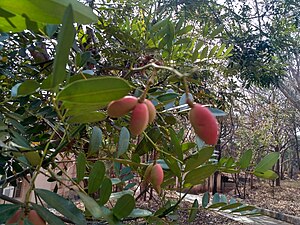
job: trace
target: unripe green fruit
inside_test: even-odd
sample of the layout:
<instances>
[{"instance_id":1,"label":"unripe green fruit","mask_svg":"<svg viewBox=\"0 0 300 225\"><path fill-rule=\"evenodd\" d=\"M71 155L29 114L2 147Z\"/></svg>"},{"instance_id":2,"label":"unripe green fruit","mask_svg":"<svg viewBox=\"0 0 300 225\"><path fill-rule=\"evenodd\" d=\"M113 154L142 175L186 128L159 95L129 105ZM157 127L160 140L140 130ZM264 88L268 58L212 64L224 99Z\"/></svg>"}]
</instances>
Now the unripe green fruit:
<instances>
[{"instance_id":1,"label":"unripe green fruit","mask_svg":"<svg viewBox=\"0 0 300 225\"><path fill-rule=\"evenodd\" d=\"M200 104L195 104L190 111L189 116L189 117L191 124L199 138L201 138L205 143L210 145L214 145L217 143L218 139L218 135L219 131L218 127L218 123L216 119L212 113L205 107Z\"/></svg>"},{"instance_id":2,"label":"unripe green fruit","mask_svg":"<svg viewBox=\"0 0 300 225\"><path fill-rule=\"evenodd\" d=\"M160 187L163 182L164 177L164 173L162 168L160 164L155 164L152 168L150 176L150 181L153 187L159 195L161 192L161 187Z\"/></svg>"},{"instance_id":3,"label":"unripe green fruit","mask_svg":"<svg viewBox=\"0 0 300 225\"><path fill-rule=\"evenodd\" d=\"M149 120L149 113L147 105L144 103L138 103L135 107L132 112L131 119L129 127L129 129L132 135L136 136L141 134L146 128L148 124Z\"/></svg>"},{"instance_id":4,"label":"unripe green fruit","mask_svg":"<svg viewBox=\"0 0 300 225\"><path fill-rule=\"evenodd\" d=\"M153 167L153 164L150 164L146 169L144 175L144 181L143 179L144 183L148 184L150 181L151 172Z\"/></svg>"},{"instance_id":5,"label":"unripe green fruit","mask_svg":"<svg viewBox=\"0 0 300 225\"><path fill-rule=\"evenodd\" d=\"M25 214L23 210L21 209L19 209L7 222L6 220L6 224L15 224L22 225L24 224ZM35 210L30 210L30 211L27 216L27 219L34 225L46 225L46 222L39 216Z\"/></svg>"},{"instance_id":6,"label":"unripe green fruit","mask_svg":"<svg viewBox=\"0 0 300 225\"><path fill-rule=\"evenodd\" d=\"M30 151L32 152L28 152L24 153L24 154L26 158L32 166L36 166L39 165L40 161L41 161L41 157L37 151Z\"/></svg>"},{"instance_id":7,"label":"unripe green fruit","mask_svg":"<svg viewBox=\"0 0 300 225\"><path fill-rule=\"evenodd\" d=\"M152 102L150 100L146 99L145 98L144 102L147 106L148 107L149 115L149 123L152 123L154 120L156 116L156 109Z\"/></svg>"},{"instance_id":8,"label":"unripe green fruit","mask_svg":"<svg viewBox=\"0 0 300 225\"><path fill-rule=\"evenodd\" d=\"M121 117L125 115L135 108L134 107L138 104L138 100L136 97L132 96L126 96L118 100L110 102L109 106L108 104L107 112L110 117L115 118Z\"/></svg>"}]
</instances>

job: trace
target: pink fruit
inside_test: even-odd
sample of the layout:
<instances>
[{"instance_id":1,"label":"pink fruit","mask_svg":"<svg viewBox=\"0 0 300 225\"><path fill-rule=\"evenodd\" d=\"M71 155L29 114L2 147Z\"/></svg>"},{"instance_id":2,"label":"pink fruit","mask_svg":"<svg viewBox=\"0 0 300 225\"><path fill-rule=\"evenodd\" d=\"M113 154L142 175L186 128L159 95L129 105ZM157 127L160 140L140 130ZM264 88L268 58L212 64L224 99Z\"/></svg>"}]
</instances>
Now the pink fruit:
<instances>
[{"instance_id":1,"label":"pink fruit","mask_svg":"<svg viewBox=\"0 0 300 225\"><path fill-rule=\"evenodd\" d=\"M15 224L22 225L24 224L23 220L25 219L25 214L23 210L21 209L20 209L5 223L8 224ZM46 225L46 222L39 216L35 210L30 210L27 216L28 220L34 225Z\"/></svg>"},{"instance_id":2,"label":"pink fruit","mask_svg":"<svg viewBox=\"0 0 300 225\"><path fill-rule=\"evenodd\" d=\"M118 100L110 102L109 106L108 104L107 112L110 117L114 118L121 117L125 115L135 108L134 107L138 104L138 100L136 97L132 96L126 96Z\"/></svg>"},{"instance_id":3,"label":"pink fruit","mask_svg":"<svg viewBox=\"0 0 300 225\"><path fill-rule=\"evenodd\" d=\"M218 123L216 119L212 113L205 107L200 104L195 104L190 111L189 116L189 117L191 124L199 138L201 138L205 143L210 145L214 145L217 143L218 139L218 135L219 131L218 127Z\"/></svg>"},{"instance_id":4,"label":"pink fruit","mask_svg":"<svg viewBox=\"0 0 300 225\"><path fill-rule=\"evenodd\" d=\"M144 103L147 105L149 113L149 123L152 123L154 120L156 116L156 109L152 102L150 100L146 99L145 99Z\"/></svg>"},{"instance_id":5,"label":"pink fruit","mask_svg":"<svg viewBox=\"0 0 300 225\"><path fill-rule=\"evenodd\" d=\"M129 129L132 135L136 136L141 134L146 128L148 124L149 120L149 114L147 105L144 103L138 103L135 107L132 112L131 119L129 127Z\"/></svg>"},{"instance_id":6,"label":"pink fruit","mask_svg":"<svg viewBox=\"0 0 300 225\"><path fill-rule=\"evenodd\" d=\"M163 182L164 177L164 173L162 168L160 164L155 164L152 168L150 176L150 181L153 187L159 195L161 191L161 187L160 187Z\"/></svg>"}]
</instances>

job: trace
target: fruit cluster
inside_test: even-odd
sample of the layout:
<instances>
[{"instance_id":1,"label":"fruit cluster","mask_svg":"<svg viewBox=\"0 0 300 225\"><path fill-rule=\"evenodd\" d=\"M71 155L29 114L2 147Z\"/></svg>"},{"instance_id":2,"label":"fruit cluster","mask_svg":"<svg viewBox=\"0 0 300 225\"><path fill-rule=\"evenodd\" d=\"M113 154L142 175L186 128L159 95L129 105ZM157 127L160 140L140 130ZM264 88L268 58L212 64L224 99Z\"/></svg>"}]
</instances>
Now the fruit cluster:
<instances>
[{"instance_id":1,"label":"fruit cluster","mask_svg":"<svg viewBox=\"0 0 300 225\"><path fill-rule=\"evenodd\" d=\"M164 177L164 173L162 168L160 164L150 164L147 168L144 174L144 183L147 184L151 183L153 187L159 195L161 192L161 185L163 181Z\"/></svg>"},{"instance_id":2,"label":"fruit cluster","mask_svg":"<svg viewBox=\"0 0 300 225\"><path fill-rule=\"evenodd\" d=\"M136 136L141 134L146 128L148 124L153 122L155 118L156 114L156 110L152 102L147 99L141 102L138 98L131 96L126 96L121 99L111 102L108 106L107 112L110 117L115 118L121 117L132 111L129 129L132 135ZM218 127L218 123L216 119L210 111L205 107L200 104L196 104L190 103L191 111L190 109L189 117L191 124L194 129L197 136L203 140L206 144L213 145L217 144L219 130Z\"/></svg>"},{"instance_id":3,"label":"fruit cluster","mask_svg":"<svg viewBox=\"0 0 300 225\"><path fill-rule=\"evenodd\" d=\"M7 224L14 224L23 225L24 223L24 219L26 218L34 225L46 225L46 222L39 216L35 210L30 210L26 216L25 213L23 209L19 209L6 223Z\"/></svg>"},{"instance_id":4,"label":"fruit cluster","mask_svg":"<svg viewBox=\"0 0 300 225\"><path fill-rule=\"evenodd\" d=\"M156 110L153 104L148 100L141 101L137 98L132 96L126 96L121 99L111 102L108 106L107 112L110 117L115 118L121 117L132 111L129 129L133 135L140 135L146 128L148 124L153 122L155 118L156 114ZM203 140L206 144L213 145L217 144L219 130L217 121L213 114L205 107L200 104L195 104L191 102L188 102L191 108L189 115L189 119L194 130L197 136ZM147 184L151 183L153 187L159 195L161 192L161 185L163 181L164 175L161 165L153 163L149 165L146 170L144 176L144 183Z\"/></svg>"},{"instance_id":5,"label":"fruit cluster","mask_svg":"<svg viewBox=\"0 0 300 225\"><path fill-rule=\"evenodd\" d=\"M148 124L153 122L155 118L156 114L156 110L154 106L150 100L146 99L145 100L141 102L138 98L131 96L126 96L121 99L114 101L113 101L108 105L107 112L110 117L115 118L121 117L132 111L129 129L132 135L136 136L141 134L147 127Z\"/></svg>"}]
</instances>

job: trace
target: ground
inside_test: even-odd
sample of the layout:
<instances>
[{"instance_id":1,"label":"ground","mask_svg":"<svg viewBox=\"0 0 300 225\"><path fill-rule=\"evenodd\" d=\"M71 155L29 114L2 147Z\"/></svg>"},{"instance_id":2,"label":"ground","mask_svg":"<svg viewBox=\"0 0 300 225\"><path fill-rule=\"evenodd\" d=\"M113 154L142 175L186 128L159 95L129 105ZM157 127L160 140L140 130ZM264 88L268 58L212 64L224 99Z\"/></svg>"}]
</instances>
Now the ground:
<instances>
[{"instance_id":1,"label":"ground","mask_svg":"<svg viewBox=\"0 0 300 225\"><path fill-rule=\"evenodd\" d=\"M300 203L299 199L300 187L300 181L290 180L281 180L281 186L277 187L272 187L269 182L264 182L256 183L254 189L247 189L247 197L244 201L248 202L247 203L255 205L259 207L264 208L283 213L296 216L300 216Z\"/></svg>"},{"instance_id":2,"label":"ground","mask_svg":"<svg viewBox=\"0 0 300 225\"><path fill-rule=\"evenodd\" d=\"M253 189L247 188L246 195L247 193L247 199L239 199L242 201L255 206L291 215L298 216L300 215L300 203L299 199L300 187L300 181L290 180L283 180L280 187L273 187L272 182L264 181L256 182ZM220 224L236 225L243 224L227 218L213 211L199 209L196 217L193 223L188 223L189 211L190 206L191 208L191 203L184 202L180 206L181 209L178 212L178 222L175 224L189 224L200 225L209 224L222 225ZM145 201L139 201L138 204L139 207L155 211L157 208L158 202L154 195L154 199ZM228 198L232 197L237 198L234 196L234 192L230 192Z\"/></svg>"},{"instance_id":3,"label":"ground","mask_svg":"<svg viewBox=\"0 0 300 225\"><path fill-rule=\"evenodd\" d=\"M175 218L171 216L168 221L169 223L166 222L165 224L176 224L181 225L185 224L196 225L207 225L211 224L218 225L241 225L242 223L237 222L223 216L214 211L206 210L200 207L193 222L188 223L189 215L189 211L192 206L192 203L184 201L179 205L179 210L175 212L175 217L177 219L175 223L171 223L171 218ZM160 203L159 198L155 195L157 194L153 193L153 198L149 200L148 198L146 201L140 200L137 203L137 207L150 210L150 211L155 212L158 208ZM178 193L174 192L168 192L166 195L167 198L173 200L178 197ZM130 222L130 224L142 224L144 223L140 223L136 222Z\"/></svg>"},{"instance_id":4,"label":"ground","mask_svg":"<svg viewBox=\"0 0 300 225\"><path fill-rule=\"evenodd\" d=\"M283 180L280 187L272 187L270 182L266 181L256 182L254 190L247 187L246 195L247 193L247 199L239 199L242 201L252 205L291 215L298 216L300 215L300 203L299 199L300 187L300 181L290 180ZM171 223L171 218L163 224L175 224L181 225L185 224L198 225L207 225L211 224L218 225L242 225L242 223L232 220L221 215L216 212L199 208L195 220L190 223L188 222L189 214L189 210L192 205L190 202L182 202L178 210L173 218L176 218L176 222ZM146 200L139 199L136 204L136 207L146 209L155 212L158 208L160 204L159 198L154 191L152 199L147 198ZM174 192L168 192L166 197L169 199L173 199L178 198L178 193ZM145 221L135 220L125 222L128 224L145 224ZM229 198L232 197L236 198L233 191L227 194ZM84 206L80 203L82 208Z\"/></svg>"}]
</instances>

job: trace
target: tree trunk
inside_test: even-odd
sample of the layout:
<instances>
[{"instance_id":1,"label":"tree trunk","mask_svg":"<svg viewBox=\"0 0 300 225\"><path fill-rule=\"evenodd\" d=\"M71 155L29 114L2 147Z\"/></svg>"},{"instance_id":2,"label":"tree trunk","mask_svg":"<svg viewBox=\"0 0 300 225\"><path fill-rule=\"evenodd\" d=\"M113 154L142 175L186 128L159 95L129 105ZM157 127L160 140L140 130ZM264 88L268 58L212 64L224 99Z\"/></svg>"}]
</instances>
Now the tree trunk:
<instances>
[{"instance_id":1,"label":"tree trunk","mask_svg":"<svg viewBox=\"0 0 300 225\"><path fill-rule=\"evenodd\" d=\"M213 185L212 194L213 194L217 193L218 189L217 191L217 184L218 176L219 172L217 170L214 174L213 179ZM219 152L218 157L218 162L221 158L221 143L219 138L217 145L216 143L215 150L217 150Z\"/></svg>"},{"instance_id":2,"label":"tree trunk","mask_svg":"<svg viewBox=\"0 0 300 225\"><path fill-rule=\"evenodd\" d=\"M293 126L294 130L295 144L295 148L297 159L297 163L299 171L300 169L300 162L299 149L299 145L297 133L295 120Z\"/></svg>"},{"instance_id":3,"label":"tree trunk","mask_svg":"<svg viewBox=\"0 0 300 225\"><path fill-rule=\"evenodd\" d=\"M292 179L293 179L293 152L291 152L289 156L289 168L290 166L289 170L290 168L289 174L289 178Z\"/></svg>"},{"instance_id":4,"label":"tree trunk","mask_svg":"<svg viewBox=\"0 0 300 225\"><path fill-rule=\"evenodd\" d=\"M276 186L280 186L280 179L281 181L280 176L281 176L280 169L280 157L277 161L276 166L276 172L278 175L279 176L276 180L275 184ZM279 147L280 146L276 145L275 150L275 152L279 152Z\"/></svg>"},{"instance_id":5,"label":"tree trunk","mask_svg":"<svg viewBox=\"0 0 300 225\"><path fill-rule=\"evenodd\" d=\"M251 172L250 177L250 188L253 189L254 187L253 178L253 174Z\"/></svg>"}]
</instances>

